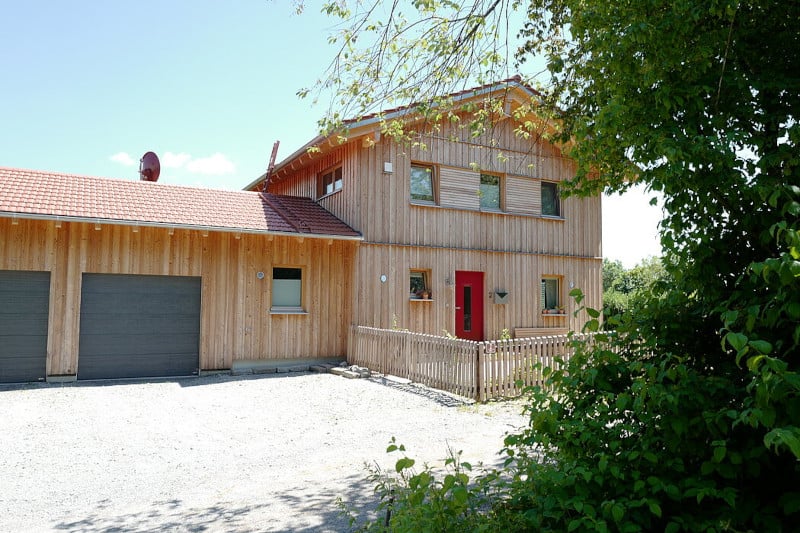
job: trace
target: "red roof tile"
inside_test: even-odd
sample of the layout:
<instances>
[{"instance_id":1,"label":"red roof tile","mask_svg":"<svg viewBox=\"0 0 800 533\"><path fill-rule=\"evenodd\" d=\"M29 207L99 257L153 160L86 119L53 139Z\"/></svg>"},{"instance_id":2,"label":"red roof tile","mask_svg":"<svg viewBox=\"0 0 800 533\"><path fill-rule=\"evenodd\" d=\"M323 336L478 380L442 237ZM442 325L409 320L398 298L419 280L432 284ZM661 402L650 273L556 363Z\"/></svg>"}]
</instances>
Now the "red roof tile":
<instances>
[{"instance_id":1,"label":"red roof tile","mask_svg":"<svg viewBox=\"0 0 800 533\"><path fill-rule=\"evenodd\" d=\"M91 221L138 224L150 224L224 231L261 232L279 232L336 237L360 237L359 233L310 199L245 191L218 190L139 181L91 177L51 172L16 169L0 167L0 215L16 214L33 218L87 219Z\"/></svg>"}]
</instances>

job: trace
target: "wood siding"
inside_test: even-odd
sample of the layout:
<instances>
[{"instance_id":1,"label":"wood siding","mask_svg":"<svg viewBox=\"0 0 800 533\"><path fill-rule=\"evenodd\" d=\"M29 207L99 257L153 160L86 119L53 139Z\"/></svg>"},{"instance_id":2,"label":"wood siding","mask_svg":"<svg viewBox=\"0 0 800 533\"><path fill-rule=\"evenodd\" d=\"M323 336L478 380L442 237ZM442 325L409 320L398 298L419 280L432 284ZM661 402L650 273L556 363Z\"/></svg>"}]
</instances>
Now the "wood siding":
<instances>
[{"instance_id":1,"label":"wood siding","mask_svg":"<svg viewBox=\"0 0 800 533\"><path fill-rule=\"evenodd\" d=\"M561 201L561 218L541 217L541 180L558 182L573 176L575 169L572 161L563 157L556 148L541 140L533 142L514 135L511 121L505 121L482 137L471 139L460 130L444 128L442 132L421 137L425 148L401 146L384 137L373 145L355 139L322 156L309 159L310 163L282 176L270 186L270 192L315 197L317 174L336 164L343 164L343 189L320 200L321 205L362 233L366 242L532 253L590 258L601 257L601 223L600 198L568 198ZM417 205L410 202L410 168L412 162L432 164L437 169L439 206ZM479 211L479 174L475 165L486 171L500 174L504 180L504 213ZM393 172L384 173L384 162L392 162Z\"/></svg>"},{"instance_id":2,"label":"wood siding","mask_svg":"<svg viewBox=\"0 0 800 533\"><path fill-rule=\"evenodd\" d=\"M455 331L455 271L462 270L483 272L485 291L483 295L484 321L484 339L497 339L506 327L512 334L516 328L545 328L562 331L566 328L580 330L588 318L584 312L573 318L575 304L569 296L570 286L580 288L586 296L583 305L600 309L602 289L601 259L582 259L526 253L515 253L456 250L428 247L362 244L358 251L355 285L356 291L353 301L353 324L378 328L397 328L436 335ZM540 306L542 276L557 277L560 282L560 301L565 307L564 315L542 315ZM410 300L409 295L409 276L412 269L430 270L431 300ZM493 297L494 290L508 292L507 304L495 304ZM388 281L380 282L385 273Z\"/></svg>"},{"instance_id":3,"label":"wood siding","mask_svg":"<svg viewBox=\"0 0 800 533\"><path fill-rule=\"evenodd\" d=\"M602 307L601 197L561 199L559 217L542 216L541 181L558 182L574 177L575 165L556 147L535 136L527 139L515 134L512 120L505 120L483 135L473 139L468 131L445 125L440 131L419 136L417 146L404 146L384 137L372 143L357 137L321 156L306 156L293 168L284 169L270 188L271 193L314 196L317 174L341 162L345 176L342 190L320 200L321 204L364 235L364 243L359 247L355 268L355 292L352 299L353 324L381 328L397 327L437 335L455 330L455 270L484 272L484 337L498 339L503 329L530 328L558 331L581 328L588 318L585 314L572 318L573 302L567 297L571 286L583 289L588 307ZM438 205L410 202L410 171L412 162L434 166ZM502 176L503 212L480 210L479 187L481 170ZM541 282L543 275L560 279L560 299L567 309L565 315L543 315L540 310ZM431 302L409 300L409 271L413 269L430 270L433 296ZM503 289L509 292L508 304L494 304L491 293ZM385 162L392 162L392 173L384 172ZM387 274L388 282L380 283L381 274Z\"/></svg>"},{"instance_id":4,"label":"wood siding","mask_svg":"<svg viewBox=\"0 0 800 533\"><path fill-rule=\"evenodd\" d=\"M211 233L204 237L200 231L146 227L136 229L128 226L103 225L96 229L94 224L62 222L59 229L50 221L0 219L0 270L34 270L51 272L47 375L74 375L77 369L80 320L81 277L83 273L102 273L198 276L202 278L201 291L200 365L202 370L227 369L237 360L345 356L351 303L353 262L358 243L346 241L245 234ZM299 266L303 268L303 305L308 314L270 314L272 266ZM264 279L258 279L257 272L265 272Z\"/></svg>"}]
</instances>

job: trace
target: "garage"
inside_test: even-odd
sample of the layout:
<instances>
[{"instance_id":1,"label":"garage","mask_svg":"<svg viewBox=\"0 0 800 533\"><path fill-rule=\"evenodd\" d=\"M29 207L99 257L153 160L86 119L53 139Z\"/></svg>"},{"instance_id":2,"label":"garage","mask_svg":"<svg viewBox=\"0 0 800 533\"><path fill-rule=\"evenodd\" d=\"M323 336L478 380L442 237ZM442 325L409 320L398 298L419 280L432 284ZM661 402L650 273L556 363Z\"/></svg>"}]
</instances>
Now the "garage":
<instances>
[{"instance_id":1,"label":"garage","mask_svg":"<svg viewBox=\"0 0 800 533\"><path fill-rule=\"evenodd\" d=\"M50 281L50 272L0 270L0 382L7 383L44 380L46 376L47 342Z\"/></svg>"},{"instance_id":2,"label":"garage","mask_svg":"<svg viewBox=\"0 0 800 533\"><path fill-rule=\"evenodd\" d=\"M136 275L83 274L82 279L78 371L78 379L98 379L182 376L197 374L199 365L199 349L201 282L199 277Z\"/></svg>"}]
</instances>

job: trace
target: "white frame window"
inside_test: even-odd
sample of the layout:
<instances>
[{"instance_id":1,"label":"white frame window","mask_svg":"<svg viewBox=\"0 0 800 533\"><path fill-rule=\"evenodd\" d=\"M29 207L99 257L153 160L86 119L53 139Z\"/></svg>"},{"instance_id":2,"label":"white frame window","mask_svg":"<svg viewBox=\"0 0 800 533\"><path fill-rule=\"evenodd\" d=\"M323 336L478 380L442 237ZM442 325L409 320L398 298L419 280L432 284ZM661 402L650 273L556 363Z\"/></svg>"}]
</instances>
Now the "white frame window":
<instances>
[{"instance_id":1,"label":"white frame window","mask_svg":"<svg viewBox=\"0 0 800 533\"><path fill-rule=\"evenodd\" d=\"M320 174L318 180L318 196L321 197L332 194L342 189L343 185L343 179L342 166L338 165Z\"/></svg>"},{"instance_id":2,"label":"white frame window","mask_svg":"<svg viewBox=\"0 0 800 533\"><path fill-rule=\"evenodd\" d=\"M271 313L293 313L304 312L303 303L303 289L302 285L303 271L301 267L280 266L272 268Z\"/></svg>"}]
</instances>

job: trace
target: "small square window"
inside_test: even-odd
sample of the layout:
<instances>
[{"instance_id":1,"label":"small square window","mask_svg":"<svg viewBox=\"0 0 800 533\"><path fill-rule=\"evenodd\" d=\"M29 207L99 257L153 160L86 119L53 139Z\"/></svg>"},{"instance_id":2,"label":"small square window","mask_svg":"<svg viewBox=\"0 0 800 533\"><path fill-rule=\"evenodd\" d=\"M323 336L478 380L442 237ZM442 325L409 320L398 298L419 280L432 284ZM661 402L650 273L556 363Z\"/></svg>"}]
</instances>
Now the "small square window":
<instances>
[{"instance_id":1,"label":"small square window","mask_svg":"<svg viewBox=\"0 0 800 533\"><path fill-rule=\"evenodd\" d=\"M290 312L295 311L302 311L302 268L275 267L273 268L272 291L272 311L277 312L286 311Z\"/></svg>"},{"instance_id":2,"label":"small square window","mask_svg":"<svg viewBox=\"0 0 800 533\"><path fill-rule=\"evenodd\" d=\"M553 182L541 182L542 215L547 216L560 216L560 204L557 184Z\"/></svg>"},{"instance_id":3,"label":"small square window","mask_svg":"<svg viewBox=\"0 0 800 533\"><path fill-rule=\"evenodd\" d=\"M410 196L412 202L429 203L433 204L436 202L435 197L435 190L434 186L435 180L434 169L432 166L412 163L410 175Z\"/></svg>"},{"instance_id":4,"label":"small square window","mask_svg":"<svg viewBox=\"0 0 800 533\"><path fill-rule=\"evenodd\" d=\"M342 173L342 167L338 166L319 175L318 193L319 197L331 194L342 189L343 182Z\"/></svg>"},{"instance_id":5,"label":"small square window","mask_svg":"<svg viewBox=\"0 0 800 533\"><path fill-rule=\"evenodd\" d=\"M543 310L557 310L561 307L559 287L559 278L551 277L546 277L541 280L541 291L540 308Z\"/></svg>"},{"instance_id":6,"label":"small square window","mask_svg":"<svg viewBox=\"0 0 800 533\"><path fill-rule=\"evenodd\" d=\"M424 270L410 270L410 299L431 299L431 293L429 281L430 279L430 271Z\"/></svg>"},{"instance_id":7,"label":"small square window","mask_svg":"<svg viewBox=\"0 0 800 533\"><path fill-rule=\"evenodd\" d=\"M489 209L498 210L502 209L501 194L501 179L499 175L485 174L480 174L480 207L483 209Z\"/></svg>"}]
</instances>

